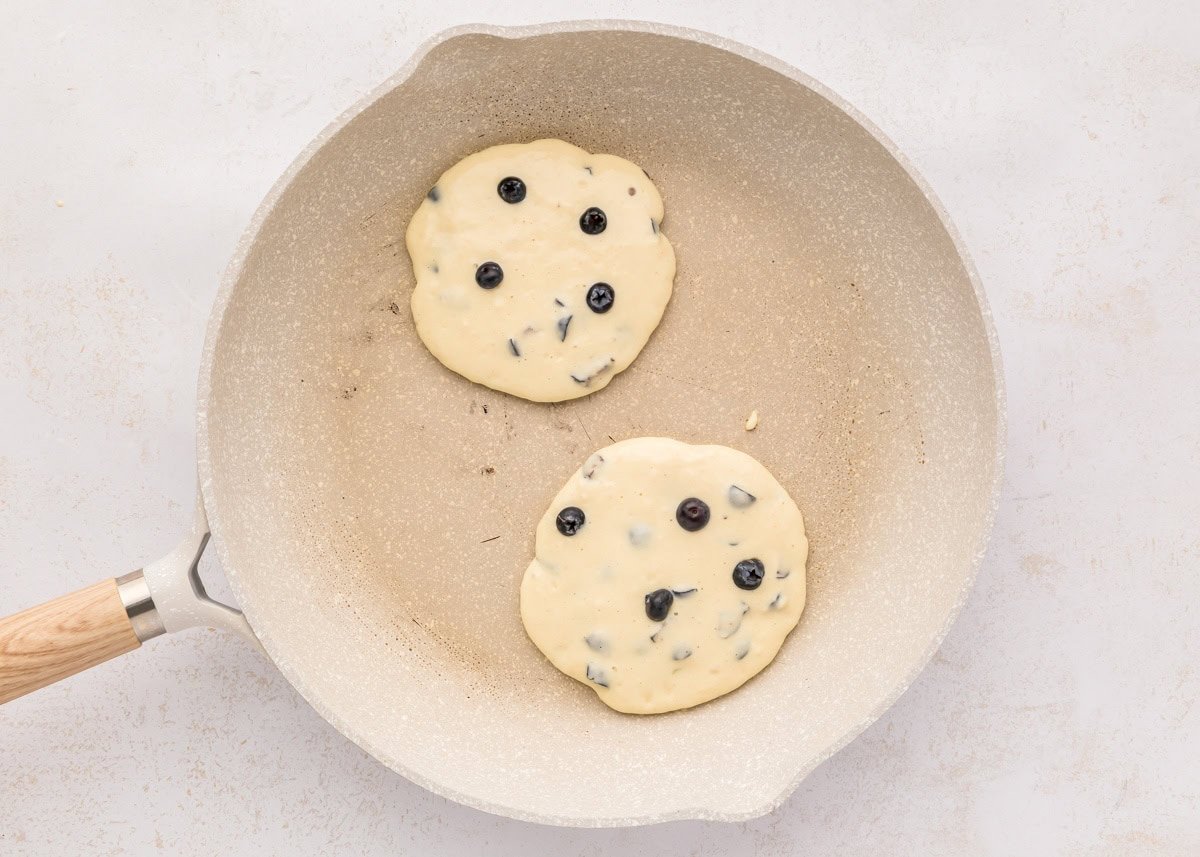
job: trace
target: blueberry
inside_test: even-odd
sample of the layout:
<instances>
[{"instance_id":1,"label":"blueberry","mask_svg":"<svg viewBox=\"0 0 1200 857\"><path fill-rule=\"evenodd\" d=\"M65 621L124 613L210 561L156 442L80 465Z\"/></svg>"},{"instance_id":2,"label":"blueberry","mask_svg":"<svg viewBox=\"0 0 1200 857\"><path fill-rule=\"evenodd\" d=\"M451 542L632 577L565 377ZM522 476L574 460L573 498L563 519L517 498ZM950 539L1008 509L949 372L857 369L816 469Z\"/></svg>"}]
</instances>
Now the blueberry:
<instances>
[{"instance_id":1,"label":"blueberry","mask_svg":"<svg viewBox=\"0 0 1200 857\"><path fill-rule=\"evenodd\" d=\"M599 282L592 285L589 289L586 297L586 301L590 309L599 314L607 313L612 307L615 301L615 291L609 283Z\"/></svg>"},{"instance_id":2,"label":"blueberry","mask_svg":"<svg viewBox=\"0 0 1200 857\"><path fill-rule=\"evenodd\" d=\"M566 536L573 536L584 526L586 519L585 514L579 507L569 506L562 509L558 514L556 518L556 526L559 532Z\"/></svg>"},{"instance_id":3,"label":"blueberry","mask_svg":"<svg viewBox=\"0 0 1200 857\"><path fill-rule=\"evenodd\" d=\"M592 235L596 235L605 231L607 224L607 219L605 213L600 209L594 206L587 209L581 216L579 222L581 230L586 234Z\"/></svg>"},{"instance_id":4,"label":"blueberry","mask_svg":"<svg viewBox=\"0 0 1200 857\"><path fill-rule=\"evenodd\" d=\"M523 201L526 196L526 187L524 182L516 177L510 176L501 180L497 187L497 191L500 197L506 202L510 204L515 204Z\"/></svg>"},{"instance_id":5,"label":"blueberry","mask_svg":"<svg viewBox=\"0 0 1200 857\"><path fill-rule=\"evenodd\" d=\"M676 519L680 526L687 531L694 532L699 530L706 526L710 518L710 511L708 505L703 501L696 498L688 498L680 503L676 512Z\"/></svg>"},{"instance_id":6,"label":"blueberry","mask_svg":"<svg viewBox=\"0 0 1200 857\"><path fill-rule=\"evenodd\" d=\"M756 557L739 561L734 567L732 575L733 581L738 588L745 590L753 590L759 587L763 579L765 571L763 563Z\"/></svg>"},{"instance_id":7,"label":"blueberry","mask_svg":"<svg viewBox=\"0 0 1200 857\"><path fill-rule=\"evenodd\" d=\"M645 608L647 616L653 621L662 621L666 619L674 600L674 596L670 589L659 589L645 595Z\"/></svg>"},{"instance_id":8,"label":"blueberry","mask_svg":"<svg viewBox=\"0 0 1200 857\"><path fill-rule=\"evenodd\" d=\"M477 268L475 274L475 280L480 287L488 290L493 289L500 285L504 277L503 271L500 265L495 262L490 261L480 264Z\"/></svg>"}]
</instances>

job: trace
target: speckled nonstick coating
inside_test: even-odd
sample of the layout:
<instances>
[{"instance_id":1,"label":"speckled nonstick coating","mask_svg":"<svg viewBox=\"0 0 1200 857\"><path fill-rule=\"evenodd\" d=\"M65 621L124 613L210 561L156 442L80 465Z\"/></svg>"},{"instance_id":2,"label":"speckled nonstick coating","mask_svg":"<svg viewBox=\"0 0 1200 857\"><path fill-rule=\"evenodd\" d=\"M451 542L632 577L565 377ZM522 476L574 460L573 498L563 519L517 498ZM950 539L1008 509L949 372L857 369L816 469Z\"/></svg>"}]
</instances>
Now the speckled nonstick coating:
<instances>
[{"instance_id":1,"label":"speckled nonstick coating","mask_svg":"<svg viewBox=\"0 0 1200 857\"><path fill-rule=\"evenodd\" d=\"M580 22L524 28L465 27L435 37L404 69L332 124L296 161L260 207L228 269L208 333L200 384L199 454L202 491L222 563L247 617L277 666L324 718L385 764L439 794L491 812L560 825L631 825L683 818L740 820L770 811L816 766L881 714L926 663L965 600L992 521L1001 469L1003 407L997 342L977 277L947 217L919 178L874 127L823 87L773 58L708 34L633 22ZM523 634L517 589L544 506L591 449L641 434L725 444L757 457L781 480L805 514L812 546L808 608L774 664L735 693L692 710L647 718L615 714L549 664ZM667 201L665 228L678 254L676 291L660 327L636 362L599 394L559 405L533 404L475 385L442 367L417 340L408 307L413 280L403 238L408 218L442 171L486 145L554 137L630 159L647 169ZM753 408L762 416L756 432L743 429Z\"/></svg>"}]
</instances>

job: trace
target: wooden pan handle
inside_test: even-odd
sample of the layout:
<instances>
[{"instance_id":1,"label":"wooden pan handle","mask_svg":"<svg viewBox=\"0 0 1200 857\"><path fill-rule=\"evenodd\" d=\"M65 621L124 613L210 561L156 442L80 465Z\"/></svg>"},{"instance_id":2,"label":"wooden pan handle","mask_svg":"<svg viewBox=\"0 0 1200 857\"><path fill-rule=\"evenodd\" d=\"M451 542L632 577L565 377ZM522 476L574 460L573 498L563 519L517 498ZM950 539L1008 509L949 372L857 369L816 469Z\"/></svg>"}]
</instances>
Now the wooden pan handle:
<instances>
[{"instance_id":1,"label":"wooden pan handle","mask_svg":"<svg viewBox=\"0 0 1200 857\"><path fill-rule=\"evenodd\" d=\"M109 579L75 592L0 620L0 704L4 703L137 648L141 645L115 580Z\"/></svg>"}]
</instances>

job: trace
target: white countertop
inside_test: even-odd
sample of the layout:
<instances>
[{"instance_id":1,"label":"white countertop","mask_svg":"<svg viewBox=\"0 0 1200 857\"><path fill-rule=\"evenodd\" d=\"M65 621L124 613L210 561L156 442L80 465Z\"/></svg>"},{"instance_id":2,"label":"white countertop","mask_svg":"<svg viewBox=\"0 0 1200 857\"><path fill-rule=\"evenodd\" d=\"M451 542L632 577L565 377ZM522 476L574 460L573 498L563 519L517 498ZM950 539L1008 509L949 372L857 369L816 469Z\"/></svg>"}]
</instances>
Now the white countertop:
<instances>
[{"instance_id":1,"label":"white countertop","mask_svg":"<svg viewBox=\"0 0 1200 857\"><path fill-rule=\"evenodd\" d=\"M110 854L733 855L852 854L1189 855L1200 853L1200 55L1200 14L1193 0L1166 0L1134 13L1122 2L870 2L858 4L758 3L512 2L501 20L482 1L442 0L389 11L374 3L7 4L0 52L0 615L136 567L166 551L184 530L193 503L195 379L204 327L220 272L258 200L305 143L335 115L401 65L418 42L452 24L481 19L510 24L571 17L641 17L712 30L777 55L820 79L872 117L905 151L948 206L979 266L1000 331L1008 379L1010 435L1007 479L992 544L970 601L934 661L892 711L812 775L777 814L741 825L678 823L640 830L573 831L512 822L446 803L382 768L322 721L258 653L219 632L182 633L0 709L0 854Z\"/></svg>"}]
</instances>

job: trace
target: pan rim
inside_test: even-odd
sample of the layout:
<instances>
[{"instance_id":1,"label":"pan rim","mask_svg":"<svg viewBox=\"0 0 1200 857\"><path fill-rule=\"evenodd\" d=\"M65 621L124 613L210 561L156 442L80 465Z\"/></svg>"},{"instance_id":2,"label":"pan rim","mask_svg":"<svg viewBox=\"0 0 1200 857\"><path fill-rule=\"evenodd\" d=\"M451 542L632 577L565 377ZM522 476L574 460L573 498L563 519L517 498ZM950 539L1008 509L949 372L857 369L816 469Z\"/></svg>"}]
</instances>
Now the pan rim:
<instances>
[{"instance_id":1,"label":"pan rim","mask_svg":"<svg viewBox=\"0 0 1200 857\"><path fill-rule=\"evenodd\" d=\"M780 59L736 41L704 31L674 25L626 19L592 19L512 26L469 23L446 29L422 42L399 70L347 108L315 136L274 183L247 224L222 275L205 334L197 390L197 466L200 491L218 557L237 602L270 660L302 697L327 722L376 760L428 791L471 808L522 821L569 827L631 827L683 820L740 822L767 815L785 802L812 771L851 742L896 703L932 659L964 607L978 575L996 517L1004 473L1007 424L1005 382L998 335L979 274L962 237L945 208L922 175L886 134L849 102L828 87ZM776 796L751 809L731 811L714 806L693 806L662 812L623 816L555 815L497 801L444 786L376 749L371 739L349 726L323 701L257 624L254 605L250 603L221 533L221 516L214 493L208 419L215 354L231 298L261 227L294 179L326 144L352 120L386 94L406 82L435 47L461 36L484 35L517 40L556 33L621 32L652 34L690 41L721 50L768 68L813 91L854 120L882 146L920 190L952 242L970 282L979 310L991 360L996 420L994 469L988 502L976 536L975 550L957 596L938 632L904 677L861 719L801 766Z\"/></svg>"}]
</instances>

